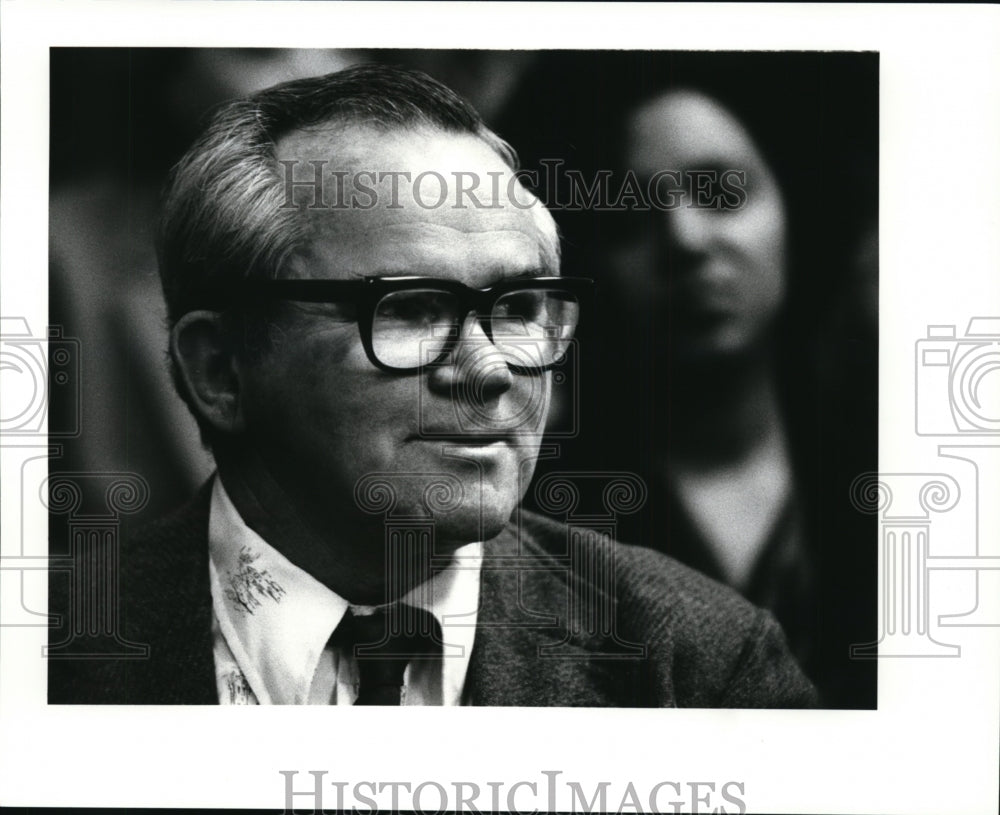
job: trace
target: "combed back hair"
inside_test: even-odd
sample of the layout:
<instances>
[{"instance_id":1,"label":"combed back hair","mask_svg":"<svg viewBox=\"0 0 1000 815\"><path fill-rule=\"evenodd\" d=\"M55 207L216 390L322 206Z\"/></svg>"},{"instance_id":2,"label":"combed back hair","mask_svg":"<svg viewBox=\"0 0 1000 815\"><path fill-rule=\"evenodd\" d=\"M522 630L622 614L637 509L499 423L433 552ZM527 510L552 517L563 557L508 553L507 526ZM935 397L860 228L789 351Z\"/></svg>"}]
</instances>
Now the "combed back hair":
<instances>
[{"instance_id":1,"label":"combed back hair","mask_svg":"<svg viewBox=\"0 0 1000 815\"><path fill-rule=\"evenodd\" d=\"M164 193L158 243L158 259L170 327L189 310L218 308L219 292L234 292L244 279L274 277L306 236L307 222L297 208L287 206L283 176L274 151L280 137L297 130L332 122L358 124L385 130L426 126L453 133L474 135L492 147L512 170L518 170L518 156L505 141L488 129L475 109L451 89L420 71L369 63L326 75L287 82L224 105L213 115L207 128L172 171Z\"/></svg>"}]
</instances>

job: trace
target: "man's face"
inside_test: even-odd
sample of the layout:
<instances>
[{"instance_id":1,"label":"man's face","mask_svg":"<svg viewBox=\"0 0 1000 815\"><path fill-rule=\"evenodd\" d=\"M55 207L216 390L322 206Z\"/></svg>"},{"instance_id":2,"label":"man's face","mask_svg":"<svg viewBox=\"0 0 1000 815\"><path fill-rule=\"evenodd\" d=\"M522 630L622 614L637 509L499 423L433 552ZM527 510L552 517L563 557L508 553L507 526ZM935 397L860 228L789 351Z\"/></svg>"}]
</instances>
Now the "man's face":
<instances>
[{"instance_id":1,"label":"man's face","mask_svg":"<svg viewBox=\"0 0 1000 815\"><path fill-rule=\"evenodd\" d=\"M466 320L453 355L445 364L407 373L391 373L375 367L366 355L351 305L288 303L271 330L272 346L260 360L244 363L241 404L250 437L272 475L320 533L346 528L365 510L399 515L435 515L438 541L457 544L495 536L515 508L533 472L550 397L550 374L514 374L475 320ZM309 245L294 257L282 275L291 278L345 280L376 276L428 275L483 289L509 277L554 273L554 226L534 208L518 208L507 197L510 168L480 139L428 129L384 132L365 127L343 125L289 134L277 144L278 160L296 161L295 178L313 178L312 160L327 161L326 170L349 171L341 190L327 173L326 203L338 196L357 205L344 209L302 210L310 229ZM402 176L385 176L381 185L366 175L361 184L375 188L375 197L351 186L355 172L408 172L414 181L422 172L436 171L447 183L448 199L437 208L440 186L435 176L425 175L417 188ZM466 196L456 209L455 172L480 181L475 201ZM383 506L373 480L384 481L395 495L393 507ZM524 207L531 196L518 186L515 201ZM484 440L483 432L501 434ZM435 481L449 485L435 491Z\"/></svg>"}]
</instances>

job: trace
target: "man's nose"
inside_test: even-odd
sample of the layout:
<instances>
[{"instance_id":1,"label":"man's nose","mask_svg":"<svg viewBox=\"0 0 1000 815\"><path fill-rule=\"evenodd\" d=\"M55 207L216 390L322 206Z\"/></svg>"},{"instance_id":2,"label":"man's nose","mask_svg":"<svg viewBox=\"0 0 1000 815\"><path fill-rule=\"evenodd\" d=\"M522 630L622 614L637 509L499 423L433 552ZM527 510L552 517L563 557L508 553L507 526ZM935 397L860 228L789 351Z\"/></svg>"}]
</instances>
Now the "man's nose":
<instances>
[{"instance_id":1,"label":"man's nose","mask_svg":"<svg viewBox=\"0 0 1000 815\"><path fill-rule=\"evenodd\" d=\"M433 390L449 394L474 404L487 404L498 399L513 386L514 378L505 356L487 336L479 317L471 311L463 321L459 331L459 336L448 359L430 370L429 383Z\"/></svg>"}]
</instances>

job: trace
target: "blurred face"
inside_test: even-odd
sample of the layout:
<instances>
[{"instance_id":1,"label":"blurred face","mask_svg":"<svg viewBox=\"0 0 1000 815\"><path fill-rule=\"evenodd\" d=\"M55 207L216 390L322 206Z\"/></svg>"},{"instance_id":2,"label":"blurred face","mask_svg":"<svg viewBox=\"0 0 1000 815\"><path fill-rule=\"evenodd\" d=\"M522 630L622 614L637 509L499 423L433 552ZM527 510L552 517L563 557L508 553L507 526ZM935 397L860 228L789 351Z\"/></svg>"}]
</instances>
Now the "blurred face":
<instances>
[{"instance_id":1,"label":"blurred face","mask_svg":"<svg viewBox=\"0 0 1000 815\"><path fill-rule=\"evenodd\" d=\"M268 469L315 527L336 530L368 511L378 521L386 514L435 517L438 542L458 544L494 536L511 515L533 471L550 398L550 373L514 374L475 318L464 319L458 344L445 364L408 373L388 372L375 367L363 349L353 304L286 303L271 330L272 348L244 372L242 397L248 430ZM401 175L363 182L377 191L375 197L347 184L339 192L361 205L344 209L302 211L309 220L310 240L284 271L283 277L342 280L372 276L430 275L481 289L511 277L555 273L555 228L540 207L518 208L506 197L510 170L488 146L474 137L424 129L386 133L356 125L291 133L278 144L278 160L297 161L296 178L314 177L308 161L323 160L340 170L410 173L411 180L428 171L439 173L449 184L449 200L437 207L440 185L429 175L416 188ZM463 208L455 208L455 171L480 179L475 201L465 198ZM515 201L523 207L531 196L518 186ZM500 174L501 182L493 186L488 173ZM334 198L332 180L326 198Z\"/></svg>"},{"instance_id":2,"label":"blurred face","mask_svg":"<svg viewBox=\"0 0 1000 815\"><path fill-rule=\"evenodd\" d=\"M681 171L681 185L672 177L662 178L660 199L672 205L615 216L621 225L611 241L609 264L633 308L674 356L700 358L736 354L753 349L765 335L782 303L785 285L786 242L784 205L775 179L743 125L715 101L696 92L678 91L660 97L638 109L627 121L624 168L633 170L643 185L662 171ZM746 172L744 184L730 174L728 201L735 201L732 190L737 184L746 190L742 206L720 206L721 195L708 207L714 192L710 179L730 170ZM692 171L708 171L708 194L696 200L691 188Z\"/></svg>"}]
</instances>

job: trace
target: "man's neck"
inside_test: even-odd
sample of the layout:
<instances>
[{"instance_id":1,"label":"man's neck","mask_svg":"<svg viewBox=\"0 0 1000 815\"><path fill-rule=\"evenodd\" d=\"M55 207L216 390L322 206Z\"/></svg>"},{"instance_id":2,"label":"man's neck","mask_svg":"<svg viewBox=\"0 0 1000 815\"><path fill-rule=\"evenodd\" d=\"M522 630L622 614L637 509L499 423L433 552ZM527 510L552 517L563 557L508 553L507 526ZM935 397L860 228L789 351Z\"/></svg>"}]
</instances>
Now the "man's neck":
<instances>
[{"instance_id":1,"label":"man's neck","mask_svg":"<svg viewBox=\"0 0 1000 815\"><path fill-rule=\"evenodd\" d=\"M262 459L253 450L217 447L214 452L223 486L243 520L248 526L293 563L353 604L379 605L394 601L432 576L429 544L387 547L384 525L379 518L366 519L347 508L325 507L324 519L337 519L333 522L309 517L306 510L271 475Z\"/></svg>"}]
</instances>

